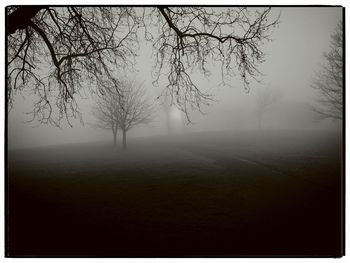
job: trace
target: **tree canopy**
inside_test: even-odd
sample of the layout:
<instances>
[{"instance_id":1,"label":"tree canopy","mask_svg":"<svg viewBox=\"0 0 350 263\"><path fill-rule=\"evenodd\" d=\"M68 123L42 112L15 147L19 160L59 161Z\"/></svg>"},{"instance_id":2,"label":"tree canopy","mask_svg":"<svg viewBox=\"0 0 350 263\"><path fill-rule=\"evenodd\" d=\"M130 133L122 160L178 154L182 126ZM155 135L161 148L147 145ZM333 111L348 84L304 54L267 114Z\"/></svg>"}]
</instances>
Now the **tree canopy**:
<instances>
[{"instance_id":1,"label":"tree canopy","mask_svg":"<svg viewBox=\"0 0 350 263\"><path fill-rule=\"evenodd\" d=\"M117 78L112 77L123 68L133 67L140 43L143 38L153 43L155 82L159 81L160 76L167 75L168 82L162 94L172 98L172 102L188 116L189 108L200 109L201 105L208 103L211 98L210 94L206 94L192 81L191 74L192 70L198 70L205 75L209 74L207 67L208 62L216 61L221 64L222 76L238 74L246 88L251 78L259 77L258 65L264 61L263 43L269 39L272 28L278 24L278 18L270 18L271 8L224 7L220 8L202 7L105 7L71 6L61 7L39 6L12 6L7 8L7 38L8 54L7 58L8 76L8 101L11 109L16 92L30 92L35 98L31 117L39 122L59 125L63 118L69 122L70 118L80 116L76 97L88 90L104 95L106 87L114 86L119 90Z\"/></svg>"}]
</instances>

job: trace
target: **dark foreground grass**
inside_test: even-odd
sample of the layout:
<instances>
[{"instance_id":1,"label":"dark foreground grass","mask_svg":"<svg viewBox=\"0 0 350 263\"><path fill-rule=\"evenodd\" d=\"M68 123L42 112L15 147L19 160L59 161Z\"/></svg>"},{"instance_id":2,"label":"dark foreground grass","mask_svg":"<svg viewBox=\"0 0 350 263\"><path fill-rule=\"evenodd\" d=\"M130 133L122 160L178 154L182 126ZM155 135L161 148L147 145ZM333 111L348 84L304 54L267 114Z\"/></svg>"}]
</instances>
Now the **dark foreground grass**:
<instances>
[{"instance_id":1,"label":"dark foreground grass","mask_svg":"<svg viewBox=\"0 0 350 263\"><path fill-rule=\"evenodd\" d=\"M109 257L230 256L316 256L337 257L342 255L342 211L341 134L322 132L276 132L233 132L199 133L180 136L135 139L130 141L129 149L125 152L103 144L72 145L9 151L7 211L7 252L9 256L105 256Z\"/></svg>"}]
</instances>

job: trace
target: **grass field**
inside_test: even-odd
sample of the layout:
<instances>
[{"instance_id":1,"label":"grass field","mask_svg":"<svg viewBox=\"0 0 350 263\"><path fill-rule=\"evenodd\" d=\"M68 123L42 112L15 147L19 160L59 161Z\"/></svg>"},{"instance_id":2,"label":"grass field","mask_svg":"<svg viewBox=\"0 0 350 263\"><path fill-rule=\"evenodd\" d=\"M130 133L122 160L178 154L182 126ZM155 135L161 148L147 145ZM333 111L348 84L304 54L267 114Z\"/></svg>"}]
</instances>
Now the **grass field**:
<instances>
[{"instance_id":1,"label":"grass field","mask_svg":"<svg viewBox=\"0 0 350 263\"><path fill-rule=\"evenodd\" d=\"M128 150L115 149L108 144L98 143L54 146L31 149L13 150L8 151L7 222L7 251L9 256L98 256L117 257L220 256L327 256L336 257L342 255L342 188L342 135L329 132L297 131L243 132L213 132L130 139Z\"/></svg>"}]
</instances>

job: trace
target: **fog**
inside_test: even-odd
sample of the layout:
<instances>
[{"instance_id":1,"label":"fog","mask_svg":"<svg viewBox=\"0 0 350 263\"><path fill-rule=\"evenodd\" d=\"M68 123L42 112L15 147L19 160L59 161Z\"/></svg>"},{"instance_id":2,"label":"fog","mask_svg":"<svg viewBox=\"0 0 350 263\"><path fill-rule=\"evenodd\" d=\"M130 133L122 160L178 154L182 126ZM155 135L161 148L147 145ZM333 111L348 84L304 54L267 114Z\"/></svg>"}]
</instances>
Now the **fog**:
<instances>
[{"instance_id":1,"label":"fog","mask_svg":"<svg viewBox=\"0 0 350 263\"><path fill-rule=\"evenodd\" d=\"M191 78L200 90L214 96L208 105L201 105L201 112L194 108L184 112L170 103L170 97L158 98L167 85L167 76L161 75L158 85L154 85L154 58L151 43L141 40L134 70L114 73L120 78L119 90L108 89L108 96L96 96L88 86L89 80L82 79L82 95L76 99L83 119L69 119L72 127L64 121L57 127L28 121L35 102L34 87L19 88L12 109L8 115L8 144L6 178L6 256L11 257L215 257L260 257L340 257L344 255L344 151L342 111L342 62L337 73L327 77L327 81L335 80L336 97L341 105L333 103L337 114L325 119L314 107L320 96L312 86L321 66L325 62L324 53L329 51L337 24L342 20L342 8L288 8L272 8L271 19L280 17L280 24L272 30L271 40L260 47L260 37L265 38L264 31L257 34L250 21L248 30L259 36L257 42L253 43L246 39L256 39L248 34L244 36L247 45L258 46L266 56L257 81L250 81L249 89L244 84L244 75L238 70L236 77L224 75L225 85L223 85L220 64L207 61L210 74L205 78L194 69ZM79 40L68 52L66 64L59 64L69 73L81 70L92 71L76 64L79 50L89 53L85 41L85 32L80 19L100 18L99 10L69 8L53 9L54 14L65 18L55 20L71 30L69 43ZM44 89L40 106L60 102L54 114L67 105L69 89L51 89L60 95L57 101L46 99L46 85ZM176 10L159 7L157 11L167 29L169 17L183 16L187 9ZM212 47L202 39L192 43L183 42L188 47L192 45L210 53ZM246 46L237 44L236 54L246 70ZM28 7L19 6L7 16L26 14ZM207 36L207 16L203 21L203 35ZM40 29L41 24L34 20L29 27ZM189 13L197 17L204 9L197 9ZM173 46L170 54L185 57L189 54L179 55ZM220 27L221 15L216 17L215 28ZM101 85L107 89L103 77L98 74ZM63 39L58 45L65 51L66 43ZM98 58L92 65L101 70ZM61 32L56 29L54 37L61 38ZM161 38L169 47L168 39L163 34ZM201 62L202 53L193 56ZM184 77L175 72L176 81ZM189 95L180 91L179 99ZM39 12L51 12L39 6ZM97 32L106 32L94 24ZM10 54L22 62L13 50ZM55 68L49 56L46 62ZM246 10L238 11L246 17ZM24 37L18 32L19 42ZM100 37L109 43L110 38ZM258 15L262 20L264 12ZM130 12L123 17L130 18ZM171 69L173 65L163 64Z\"/></svg>"},{"instance_id":2,"label":"fog","mask_svg":"<svg viewBox=\"0 0 350 263\"><path fill-rule=\"evenodd\" d=\"M169 116L171 123L169 128L166 122L166 116L160 104L152 122L146 125L138 125L128 133L129 138L161 135L170 133L175 134L204 131L237 130L255 130L259 128L256 113L257 96L259 90L269 87L280 94L278 100L270 106L263 116L261 129L265 130L286 129L292 130L305 129L340 129L342 123L328 120L316 120L310 108L314 104L316 96L314 91L310 86L315 73L323 62L323 53L329 49L332 34L338 22L342 20L342 8L291 8L273 8L273 16L281 15L279 26L273 30L272 41L265 44L263 50L267 53L266 60L259 69L264 74L260 77L261 83L251 81L249 93L245 90L239 77L230 81L230 87L220 85L221 79L220 71L214 64L211 70L211 76L207 79L198 75L194 74L193 78L202 90L210 90L215 100L207 107L203 107L204 115L196 111L190 111L190 118L193 123L189 125L184 115L175 107L171 109ZM30 96L17 94L13 108L8 115L8 142L10 148L23 148L50 145L113 140L110 131L99 129L95 127L96 120L91 113L94 102L89 94L84 98L78 99L79 109L83 114L84 126L77 120L72 120L73 128L64 123L60 128L44 125L38 125L35 121L28 123L29 117L26 113L31 110L32 100ZM139 55L136 60L135 71L132 75L137 81L142 82L147 89L148 96L154 102L162 89L162 85L155 88L152 84L152 66L154 62L150 43L142 42L140 46Z\"/></svg>"}]
</instances>

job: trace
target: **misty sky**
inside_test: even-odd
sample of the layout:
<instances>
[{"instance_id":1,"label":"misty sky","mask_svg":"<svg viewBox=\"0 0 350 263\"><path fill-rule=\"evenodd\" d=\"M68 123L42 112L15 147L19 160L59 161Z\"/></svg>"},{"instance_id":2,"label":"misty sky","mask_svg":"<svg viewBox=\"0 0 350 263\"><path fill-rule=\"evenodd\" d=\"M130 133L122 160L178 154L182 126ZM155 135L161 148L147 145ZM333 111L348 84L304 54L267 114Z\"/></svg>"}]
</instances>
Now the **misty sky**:
<instances>
[{"instance_id":1,"label":"misty sky","mask_svg":"<svg viewBox=\"0 0 350 263\"><path fill-rule=\"evenodd\" d=\"M323 61L322 54L329 50L331 36L337 24L342 18L342 8L300 8L277 8L273 10L272 16L277 16L281 11L280 25L274 29L272 35L273 41L265 44L263 50L267 52L266 61L259 69L265 74L261 77L262 84L252 82L250 93L246 92L239 80L232 80L232 87L218 87L221 77L218 70L213 67L211 76L209 80L196 76L198 86L213 93L217 102L213 102L211 106L203 109L207 114L203 116L195 112L191 114L194 124L182 127L181 115L175 110L171 113L175 131L193 131L239 129L256 129L256 119L254 115L257 89L268 85L282 94L281 98L265 117L264 124L265 129L286 128L317 128L326 126L330 123L310 123L304 113L309 105L312 105L315 95L310 86L313 77ZM8 123L9 147L14 148L28 147L67 143L73 143L93 141L111 140L112 136L109 131L102 131L93 127L94 119L91 115L91 107L94 103L90 100L79 100L81 113L83 111L84 127L77 121L73 121L73 129L63 124L61 128L42 125L35 128L36 123L24 123L30 118L24 113L30 110L33 99L19 95L15 99L14 108L9 115ZM141 42L142 51L137 59L137 72L133 76L147 87L149 97L154 99L161 92L161 87L153 87L151 73L153 63L150 46ZM144 136L164 134L166 130L163 112L159 111L153 123L147 126L137 127L130 132L130 136Z\"/></svg>"}]
</instances>

